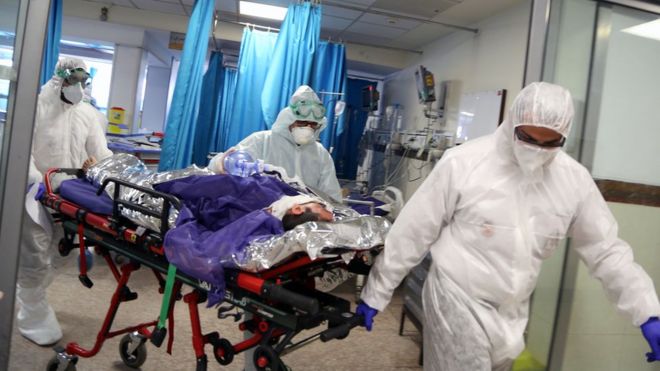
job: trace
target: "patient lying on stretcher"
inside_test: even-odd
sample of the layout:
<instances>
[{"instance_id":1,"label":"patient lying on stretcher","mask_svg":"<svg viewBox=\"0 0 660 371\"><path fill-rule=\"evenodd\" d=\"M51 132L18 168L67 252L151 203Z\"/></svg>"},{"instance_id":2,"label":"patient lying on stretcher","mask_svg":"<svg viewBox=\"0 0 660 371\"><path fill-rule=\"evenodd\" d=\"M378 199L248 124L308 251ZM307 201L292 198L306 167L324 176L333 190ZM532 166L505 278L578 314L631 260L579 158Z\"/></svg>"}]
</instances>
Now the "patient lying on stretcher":
<instances>
[{"instance_id":1,"label":"patient lying on stretcher","mask_svg":"<svg viewBox=\"0 0 660 371\"><path fill-rule=\"evenodd\" d=\"M164 248L168 260L180 270L215 287L209 298L210 305L221 299L224 282L224 269L231 268L256 272L267 269L285 260L293 254L304 252L313 258L343 255L348 260L357 252L382 245L390 225L387 220L377 217L364 217L349 208L329 203L315 194L309 194L274 177L258 175L246 177L226 175L210 175L202 169L196 168L144 175L142 165L129 155L116 155L91 167L86 175L93 183L100 184L109 176L120 178L174 196L182 202L182 207L164 238ZM155 205L150 197L138 191L128 198L140 200L143 206ZM125 199L124 190L119 195Z\"/></svg>"},{"instance_id":2,"label":"patient lying on stretcher","mask_svg":"<svg viewBox=\"0 0 660 371\"><path fill-rule=\"evenodd\" d=\"M258 209L264 209L282 221L284 230L289 230L300 224L311 221L333 221L332 206L316 194L307 194L293 188L281 186L286 192L280 190L277 186L271 186L279 181L275 179L267 181L256 181L251 177L238 177L231 175L222 175L220 179L212 181L230 197L237 197L234 201L224 204L223 208L235 208L252 211ZM128 154L116 154L100 162L92 161L87 161L82 169L86 174L87 179L98 186L102 184L104 180L110 177L127 181L140 187L153 188L157 184L193 176L213 176L213 172L194 166L185 169L155 173L147 169L145 165L136 157ZM142 192L127 187L121 189L119 196L122 200L131 202L155 211L159 211L162 206L162 200L150 197ZM159 230L160 224L156 218L147 216L124 208L122 214L138 224L153 230ZM267 198L273 200L272 204L266 205L257 198L251 203L239 202L240 206L233 205L241 198L235 196L242 194L249 196L266 191L272 193L277 190L276 196ZM114 186L112 182L106 189L106 193L112 198L114 194ZM184 201L193 197L189 191L174 196L182 196ZM191 192L208 198L208 193L201 193L196 188ZM170 220L170 226L174 225L178 213L176 211ZM176 191L180 192L181 185L186 183L180 183ZM160 189L169 190L168 186L161 186ZM236 212L232 211L231 217L236 217Z\"/></svg>"}]
</instances>

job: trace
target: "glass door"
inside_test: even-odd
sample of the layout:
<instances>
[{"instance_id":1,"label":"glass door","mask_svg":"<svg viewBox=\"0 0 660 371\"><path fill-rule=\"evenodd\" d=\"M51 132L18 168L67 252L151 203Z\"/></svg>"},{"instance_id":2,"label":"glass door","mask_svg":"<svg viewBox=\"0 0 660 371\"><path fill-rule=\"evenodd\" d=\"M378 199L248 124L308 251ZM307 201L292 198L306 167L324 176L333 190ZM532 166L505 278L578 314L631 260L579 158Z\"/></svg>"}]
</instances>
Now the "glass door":
<instances>
[{"instance_id":1,"label":"glass door","mask_svg":"<svg viewBox=\"0 0 660 371\"><path fill-rule=\"evenodd\" d=\"M589 169L619 224L618 237L631 244L636 262L642 266L658 286L660 282L660 229L660 104L660 72L658 65L660 58L660 15L649 12L602 3L598 6L596 31L593 50L580 157L580 161ZM573 297L564 334L564 356L557 368L563 369L634 370L658 369L656 365L647 363L644 354L649 349L638 327L632 325L631 320L620 315L609 301L599 282L590 277L586 266L580 262L577 266L573 288ZM588 358L587 354L599 354Z\"/></svg>"},{"instance_id":2,"label":"glass door","mask_svg":"<svg viewBox=\"0 0 660 371\"><path fill-rule=\"evenodd\" d=\"M656 284L660 286L660 228L660 112L660 71L657 67L660 60L660 6L632 0L612 2L626 3L627 7L588 0L563 0L555 2L552 10L543 79L567 87L573 95L576 112L573 129L565 150L590 170L619 225L618 236L631 245L636 262L642 266ZM568 241L558 278L550 280L552 289L533 303L528 343L550 344L549 370L656 370L658 365L646 363L644 354L649 349L638 328L633 326L630 319L618 314L598 281L590 277L588 270L579 260ZM535 320L546 311L553 315L551 332L537 324L541 330L534 331Z\"/></svg>"},{"instance_id":3,"label":"glass door","mask_svg":"<svg viewBox=\"0 0 660 371\"><path fill-rule=\"evenodd\" d=\"M29 158L39 82L39 78L46 26L50 1L0 0L0 257L0 336L0 370L7 370L14 308L14 297L16 274L18 263L21 219L23 214Z\"/></svg>"}]
</instances>

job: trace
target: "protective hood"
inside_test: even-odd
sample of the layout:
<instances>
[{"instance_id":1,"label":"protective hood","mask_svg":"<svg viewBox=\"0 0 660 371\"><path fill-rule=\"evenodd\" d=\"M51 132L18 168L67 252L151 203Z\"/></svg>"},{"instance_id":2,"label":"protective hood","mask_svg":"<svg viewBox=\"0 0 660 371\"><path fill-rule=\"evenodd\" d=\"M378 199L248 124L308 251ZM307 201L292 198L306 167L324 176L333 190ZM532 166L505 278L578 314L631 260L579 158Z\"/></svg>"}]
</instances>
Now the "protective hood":
<instances>
[{"instance_id":1,"label":"protective hood","mask_svg":"<svg viewBox=\"0 0 660 371\"><path fill-rule=\"evenodd\" d=\"M571 96L568 90L560 86L544 82L534 82L523 89L516 97L509 111L508 117L500 126L497 131L498 149L502 155L524 167L528 164L521 164L521 157L517 156L514 148L522 145L514 140L514 128L523 125L543 127L553 130L567 137L570 131L574 110ZM544 156L550 160L554 156Z\"/></svg>"},{"instance_id":2,"label":"protective hood","mask_svg":"<svg viewBox=\"0 0 660 371\"><path fill-rule=\"evenodd\" d=\"M87 67L83 60L77 58L67 57L63 57L58 62L55 68L54 74L48 82L41 87L40 98L45 104L47 102L52 104L65 103L60 100L60 95L64 79L63 77L65 71L81 68L86 71Z\"/></svg>"},{"instance_id":3,"label":"protective hood","mask_svg":"<svg viewBox=\"0 0 660 371\"><path fill-rule=\"evenodd\" d=\"M297 120L293 112L289 106L280 111L275 122L274 123L272 129L273 132L286 138L291 142L296 143L289 129L290 125ZM316 102L322 105L322 102L313 90L308 85L301 85L292 96L289 103L292 105L301 101ZM314 121L319 123L319 126L315 133L315 139L318 139L320 133L324 130L327 125L327 120L324 116L320 121L311 117L305 120Z\"/></svg>"},{"instance_id":4,"label":"protective hood","mask_svg":"<svg viewBox=\"0 0 660 371\"><path fill-rule=\"evenodd\" d=\"M570 92L566 89L560 86L544 82L536 82L530 84L526 87L518 94L513 103L509 113L509 120L513 128L524 125L543 127L553 130L561 134L565 137L568 137L574 112L572 100Z\"/></svg>"}]
</instances>

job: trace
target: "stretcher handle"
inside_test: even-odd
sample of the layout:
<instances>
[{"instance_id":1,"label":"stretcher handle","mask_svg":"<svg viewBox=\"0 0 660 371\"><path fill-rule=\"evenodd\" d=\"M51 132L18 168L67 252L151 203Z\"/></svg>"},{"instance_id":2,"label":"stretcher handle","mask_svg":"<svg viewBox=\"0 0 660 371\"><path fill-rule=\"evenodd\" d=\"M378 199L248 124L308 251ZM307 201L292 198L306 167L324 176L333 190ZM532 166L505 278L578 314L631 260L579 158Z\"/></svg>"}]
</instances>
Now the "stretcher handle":
<instances>
[{"instance_id":1,"label":"stretcher handle","mask_svg":"<svg viewBox=\"0 0 660 371\"><path fill-rule=\"evenodd\" d=\"M101 186L97 192L97 195L101 195L109 183L111 182L130 188L140 191L153 197L157 197L167 201L176 208L179 209L181 208L181 204L179 200L173 196L168 194L157 191L153 189L140 186L117 178L109 177L104 180Z\"/></svg>"},{"instance_id":2,"label":"stretcher handle","mask_svg":"<svg viewBox=\"0 0 660 371\"><path fill-rule=\"evenodd\" d=\"M321 308L317 299L305 296L294 292L274 283L265 281L261 289L261 294L264 298L290 305L296 308L304 311L309 314L314 315L318 313Z\"/></svg>"},{"instance_id":3,"label":"stretcher handle","mask_svg":"<svg viewBox=\"0 0 660 371\"><path fill-rule=\"evenodd\" d=\"M320 338L322 342L326 342L336 338L341 338L347 336L352 328L362 325L364 321L364 317L359 315L352 315L352 317L346 319L346 321L340 325L330 328L324 331L320 334Z\"/></svg>"}]
</instances>

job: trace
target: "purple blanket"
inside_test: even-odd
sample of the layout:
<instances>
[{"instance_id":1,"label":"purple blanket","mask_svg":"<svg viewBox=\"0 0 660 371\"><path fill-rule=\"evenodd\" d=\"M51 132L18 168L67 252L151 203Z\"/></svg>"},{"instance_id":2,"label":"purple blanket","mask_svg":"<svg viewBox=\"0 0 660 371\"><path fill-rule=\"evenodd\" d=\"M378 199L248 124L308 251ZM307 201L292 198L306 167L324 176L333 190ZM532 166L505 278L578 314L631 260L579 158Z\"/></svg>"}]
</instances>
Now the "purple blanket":
<instances>
[{"instance_id":1,"label":"purple blanket","mask_svg":"<svg viewBox=\"0 0 660 371\"><path fill-rule=\"evenodd\" d=\"M98 188L85 179L71 179L62 182L59 190L61 197L94 213L105 215L111 215L113 210L113 200L104 192L100 195L96 194Z\"/></svg>"},{"instance_id":2,"label":"purple blanket","mask_svg":"<svg viewBox=\"0 0 660 371\"><path fill-rule=\"evenodd\" d=\"M166 234L164 242L165 253L169 261L186 274L212 284L213 288L209 294L208 306L221 302L224 295L224 268L235 268L234 259L242 259L246 248L252 239L263 236L278 235L284 232L281 221L262 209L266 208L285 195L298 195L297 191L286 184L273 178L261 176L239 177L227 175L195 176L162 183L154 186L156 190L173 195L181 200L183 204L175 227Z\"/></svg>"}]
</instances>

